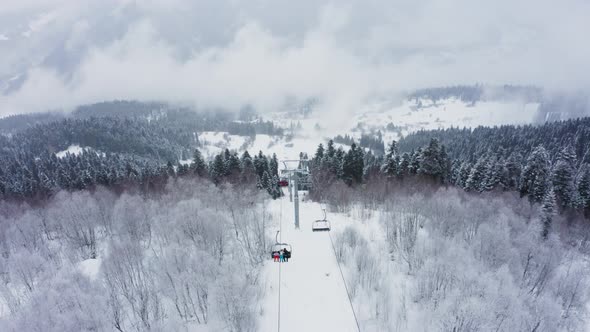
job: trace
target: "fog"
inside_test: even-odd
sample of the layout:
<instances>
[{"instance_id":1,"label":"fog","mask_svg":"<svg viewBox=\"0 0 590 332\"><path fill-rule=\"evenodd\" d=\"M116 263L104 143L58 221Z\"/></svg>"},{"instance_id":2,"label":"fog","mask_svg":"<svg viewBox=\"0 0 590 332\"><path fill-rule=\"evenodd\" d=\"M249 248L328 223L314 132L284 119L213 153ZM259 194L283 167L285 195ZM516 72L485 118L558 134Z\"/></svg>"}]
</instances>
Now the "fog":
<instances>
[{"instance_id":1,"label":"fog","mask_svg":"<svg viewBox=\"0 0 590 332\"><path fill-rule=\"evenodd\" d=\"M484 4L465 0L384 1L380 0L360 1L350 0L319 4L314 1L187 1L73 1L23 1L3 3L0 13L0 116L51 109L70 109L78 104L117 99L161 100L207 106L234 108L249 103L261 111L273 110L284 104L286 98L319 97L323 109L331 113L352 111L374 96L392 96L415 88L456 84L535 84L549 89L586 91L590 84L590 49L583 32L590 31L587 15L590 11L590 2L579 0L568 0L558 3L546 0L495 1Z\"/></svg>"}]
</instances>

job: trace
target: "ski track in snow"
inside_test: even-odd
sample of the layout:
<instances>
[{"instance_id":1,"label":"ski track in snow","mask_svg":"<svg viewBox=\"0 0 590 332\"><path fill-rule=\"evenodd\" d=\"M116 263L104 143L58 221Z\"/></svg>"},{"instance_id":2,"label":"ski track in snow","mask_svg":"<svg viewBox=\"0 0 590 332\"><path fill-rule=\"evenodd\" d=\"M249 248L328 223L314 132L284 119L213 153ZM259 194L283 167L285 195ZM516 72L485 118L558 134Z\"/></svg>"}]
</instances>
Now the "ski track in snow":
<instances>
[{"instance_id":1,"label":"ski track in snow","mask_svg":"<svg viewBox=\"0 0 590 332\"><path fill-rule=\"evenodd\" d=\"M330 241L329 234L325 232L312 232L311 227L314 220L323 218L320 204L311 202L300 202L300 229L295 229L293 206L287 195L280 200L274 202L281 204L282 218L282 235L280 241L291 244L293 251L291 260L286 263L275 263L270 258L265 266L264 275L266 283L266 295L263 305L263 309L258 331L278 331L278 290L279 264L281 269L281 283L280 332L294 332L335 331L344 332L357 330L353 314ZM276 229L280 226L277 222Z\"/></svg>"}]
</instances>

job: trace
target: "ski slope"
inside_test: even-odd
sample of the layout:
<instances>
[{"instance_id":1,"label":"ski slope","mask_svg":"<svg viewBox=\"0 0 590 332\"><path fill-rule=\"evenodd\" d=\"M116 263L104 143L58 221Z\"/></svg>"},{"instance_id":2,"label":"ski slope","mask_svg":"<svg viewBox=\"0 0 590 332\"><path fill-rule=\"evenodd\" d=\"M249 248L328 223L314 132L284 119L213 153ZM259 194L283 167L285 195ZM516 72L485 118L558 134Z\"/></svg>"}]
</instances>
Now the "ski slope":
<instances>
[{"instance_id":1,"label":"ski slope","mask_svg":"<svg viewBox=\"0 0 590 332\"><path fill-rule=\"evenodd\" d=\"M263 304L263 309L259 327L259 331L279 331L279 308L280 310L280 332L295 332L358 331L346 291L331 244L328 232L311 232L312 222L323 217L320 205L316 203L304 201L300 202L300 229L295 229L294 222L293 204L287 196L273 202L282 221L282 235L280 241L292 244L292 258L286 263L275 263L270 258L265 267L264 273L266 288L266 297ZM279 306L279 273L280 275L280 302Z\"/></svg>"}]
</instances>

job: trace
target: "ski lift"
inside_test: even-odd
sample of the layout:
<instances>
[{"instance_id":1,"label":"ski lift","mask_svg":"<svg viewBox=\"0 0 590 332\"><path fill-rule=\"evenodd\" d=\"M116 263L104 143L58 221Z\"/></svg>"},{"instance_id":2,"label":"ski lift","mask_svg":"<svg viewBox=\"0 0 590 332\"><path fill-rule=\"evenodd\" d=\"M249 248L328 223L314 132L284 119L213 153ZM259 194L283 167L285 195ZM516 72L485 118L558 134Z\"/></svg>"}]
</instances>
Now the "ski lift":
<instances>
[{"instance_id":1,"label":"ski lift","mask_svg":"<svg viewBox=\"0 0 590 332\"><path fill-rule=\"evenodd\" d=\"M281 187L285 187L289 185L288 179L284 178L281 178L278 183L279 186Z\"/></svg>"},{"instance_id":2,"label":"ski lift","mask_svg":"<svg viewBox=\"0 0 590 332\"><path fill-rule=\"evenodd\" d=\"M290 259L292 254L292 248L290 244L286 243L275 243L272 247L271 254L271 258L274 258L274 254L277 253L279 253L285 249L287 250L286 252L286 256L284 256L288 259Z\"/></svg>"},{"instance_id":3,"label":"ski lift","mask_svg":"<svg viewBox=\"0 0 590 332\"><path fill-rule=\"evenodd\" d=\"M313 232L320 231L330 231L331 229L331 225L329 221L327 220L326 215L326 211L327 210L323 209L324 213L324 219L320 220L315 220L312 224L312 230Z\"/></svg>"},{"instance_id":4,"label":"ski lift","mask_svg":"<svg viewBox=\"0 0 590 332\"><path fill-rule=\"evenodd\" d=\"M284 256L288 259L290 259L292 254L292 247L290 244L286 243L280 243L278 240L278 235L280 231L277 231L275 238L275 243L276 244L272 245L271 252L271 258L274 258L274 253L279 253L285 249L287 250L286 252L286 256Z\"/></svg>"}]
</instances>

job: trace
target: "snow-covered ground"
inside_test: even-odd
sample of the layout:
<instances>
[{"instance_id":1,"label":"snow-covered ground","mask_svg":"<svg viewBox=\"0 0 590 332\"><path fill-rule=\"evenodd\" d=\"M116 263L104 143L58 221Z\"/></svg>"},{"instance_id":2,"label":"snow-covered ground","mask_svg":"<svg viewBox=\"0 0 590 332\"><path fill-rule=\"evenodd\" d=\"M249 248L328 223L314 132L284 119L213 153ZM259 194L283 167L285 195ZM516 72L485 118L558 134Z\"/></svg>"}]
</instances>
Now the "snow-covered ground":
<instances>
[{"instance_id":1,"label":"snow-covered ground","mask_svg":"<svg viewBox=\"0 0 590 332\"><path fill-rule=\"evenodd\" d=\"M429 100L406 100L401 105L390 107L378 104L369 105L366 109L354 118L354 122L362 122L370 126L378 127L391 123L397 126L407 126L409 132L423 129L433 129L453 127L472 127L481 125L490 126L506 124L520 124L532 122L539 105L514 101L507 102L489 101L481 101L474 104L466 103L458 99L451 98L434 102Z\"/></svg>"},{"instance_id":2,"label":"snow-covered ground","mask_svg":"<svg viewBox=\"0 0 590 332\"><path fill-rule=\"evenodd\" d=\"M283 138L270 136L263 134L258 134L251 138L246 136L232 135L225 132L202 132L197 136L201 145L200 151L205 156L211 157L227 149L241 153L247 149L252 156L261 151L266 154L276 153L280 160L298 158L299 152L314 152L321 140L311 139L304 137L296 137L288 141Z\"/></svg>"},{"instance_id":3,"label":"snow-covered ground","mask_svg":"<svg viewBox=\"0 0 590 332\"><path fill-rule=\"evenodd\" d=\"M100 271L101 266L102 262L102 259L98 258L96 259L89 259L82 261L78 264L78 268L81 273L85 276L92 280L96 280Z\"/></svg>"},{"instance_id":4,"label":"snow-covered ground","mask_svg":"<svg viewBox=\"0 0 590 332\"><path fill-rule=\"evenodd\" d=\"M515 101L500 102L494 101L483 101L473 104L466 103L458 99L452 98L434 102L430 100L406 100L398 104L385 101L378 101L372 102L352 114L332 114L326 115L320 110L307 117L285 117L285 113L275 113L268 116L271 120L285 127L289 127L291 123L300 123L303 131L308 136L319 136L332 137L338 134L351 134L355 137L360 137L361 133L380 130L386 136L397 138L401 134L405 135L409 133L424 129L434 129L454 127L475 127L481 125L491 126L507 124L524 124L532 122L537 112L538 104ZM401 130L397 133L386 130L388 123L395 126Z\"/></svg>"},{"instance_id":5,"label":"snow-covered ground","mask_svg":"<svg viewBox=\"0 0 590 332\"><path fill-rule=\"evenodd\" d=\"M275 211L281 215L278 219L282 220L282 232L281 241L292 245L292 258L286 263L276 263L269 259L264 272L266 288L266 297L263 306L263 312L258 331L275 331L279 327L278 314L280 305L280 331L289 332L296 332L357 331L352 309L349 303L345 286L339 271L335 255L327 232L311 232L312 222L323 217L322 210L318 203L303 201L300 205L300 228L295 230L294 221L293 204L288 201L290 197L286 196L272 203L280 206L275 206ZM335 224L333 229L341 229L345 225ZM280 274L280 304L279 301L279 272Z\"/></svg>"},{"instance_id":6,"label":"snow-covered ground","mask_svg":"<svg viewBox=\"0 0 590 332\"><path fill-rule=\"evenodd\" d=\"M66 150L60 151L56 153L56 155L58 158L62 158L66 156L68 153L73 155L77 155L82 153L84 150L91 149L88 147L83 148L78 145L70 145Z\"/></svg>"},{"instance_id":7,"label":"snow-covered ground","mask_svg":"<svg viewBox=\"0 0 590 332\"><path fill-rule=\"evenodd\" d=\"M90 147L81 147L80 145L74 144L75 145L71 145L65 150L60 151L55 154L59 158L63 158L68 154L73 155L77 155L82 153L84 152L93 151L95 150ZM98 154L101 152L95 152Z\"/></svg>"},{"instance_id":8,"label":"snow-covered ground","mask_svg":"<svg viewBox=\"0 0 590 332\"><path fill-rule=\"evenodd\" d=\"M483 101L472 105L453 98L434 102L429 100L408 100L395 104L390 102L376 101L368 104L352 114L335 114L319 109L307 116L294 112L276 112L263 115L263 120L270 120L290 133L290 128L301 127L290 140L266 135L257 135L252 138L228 134L223 132L207 132L199 133L199 140L202 145L202 153L206 156L211 156L220 152L225 148L242 152L247 149L252 155L261 150L267 153L275 153L281 159L297 157L300 151L312 155L319 144L340 134L347 134L358 140L362 134L380 131L386 143L403 135L422 130L457 127L495 126L509 124L527 124L533 122L538 110L539 104L514 101Z\"/></svg>"}]
</instances>

